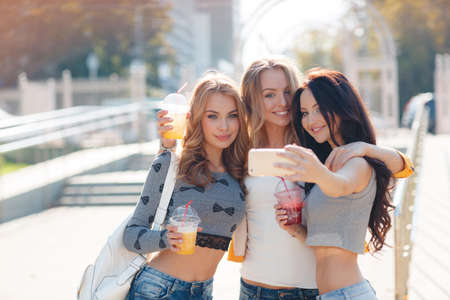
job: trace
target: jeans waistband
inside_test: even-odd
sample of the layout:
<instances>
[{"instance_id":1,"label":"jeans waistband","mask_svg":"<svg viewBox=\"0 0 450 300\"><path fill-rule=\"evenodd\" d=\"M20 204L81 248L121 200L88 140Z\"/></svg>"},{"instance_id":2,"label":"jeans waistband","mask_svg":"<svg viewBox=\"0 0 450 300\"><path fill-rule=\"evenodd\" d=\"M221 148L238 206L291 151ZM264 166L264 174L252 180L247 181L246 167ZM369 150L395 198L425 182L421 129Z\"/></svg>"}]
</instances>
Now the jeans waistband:
<instances>
[{"instance_id":1,"label":"jeans waistband","mask_svg":"<svg viewBox=\"0 0 450 300\"><path fill-rule=\"evenodd\" d=\"M193 287L198 288L205 288L213 283L213 278L203 281L193 281L191 282L182 280L162 272L147 265L145 265L141 272L144 272L152 274L157 276L165 280L172 282L179 287L185 288L188 289Z\"/></svg>"},{"instance_id":2,"label":"jeans waistband","mask_svg":"<svg viewBox=\"0 0 450 300\"><path fill-rule=\"evenodd\" d=\"M271 289L257 286L249 284L241 279L241 288L245 289L249 293L263 297L279 299L283 299L285 297L299 296L300 297L309 297L313 296L318 295L318 289L305 289L301 288L283 289Z\"/></svg>"},{"instance_id":3,"label":"jeans waistband","mask_svg":"<svg viewBox=\"0 0 450 300\"><path fill-rule=\"evenodd\" d=\"M317 299L323 300L346 299L352 299L362 295L366 295L365 299L370 300L377 299L375 291L367 280L364 280L356 284L352 285L336 290L331 291L321 295Z\"/></svg>"}]
</instances>

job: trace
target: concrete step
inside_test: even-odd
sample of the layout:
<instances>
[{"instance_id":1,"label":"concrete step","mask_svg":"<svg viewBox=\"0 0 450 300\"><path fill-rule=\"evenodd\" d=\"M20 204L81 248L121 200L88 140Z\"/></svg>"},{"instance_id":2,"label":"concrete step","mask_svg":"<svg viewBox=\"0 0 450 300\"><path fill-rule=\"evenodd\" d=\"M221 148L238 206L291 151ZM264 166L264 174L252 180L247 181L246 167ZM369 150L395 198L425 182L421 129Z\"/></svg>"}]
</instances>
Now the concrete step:
<instances>
[{"instance_id":1,"label":"concrete step","mask_svg":"<svg viewBox=\"0 0 450 300\"><path fill-rule=\"evenodd\" d=\"M58 204L65 206L107 205L135 205L140 195L148 171L126 171L122 172L112 172L86 175L73 177L66 184Z\"/></svg>"},{"instance_id":2,"label":"concrete step","mask_svg":"<svg viewBox=\"0 0 450 300\"><path fill-rule=\"evenodd\" d=\"M156 155L152 154L141 154L131 157L127 166L127 169L131 171L144 170L149 170L150 167Z\"/></svg>"}]
</instances>

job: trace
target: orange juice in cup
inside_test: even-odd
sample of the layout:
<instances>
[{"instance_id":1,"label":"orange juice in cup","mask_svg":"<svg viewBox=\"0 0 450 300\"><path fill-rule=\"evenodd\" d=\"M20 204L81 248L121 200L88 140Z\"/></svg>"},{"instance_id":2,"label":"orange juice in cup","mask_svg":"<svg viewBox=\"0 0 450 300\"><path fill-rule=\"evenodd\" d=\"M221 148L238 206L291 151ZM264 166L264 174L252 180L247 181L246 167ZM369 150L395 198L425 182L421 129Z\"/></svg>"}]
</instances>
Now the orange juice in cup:
<instances>
[{"instance_id":1,"label":"orange juice in cup","mask_svg":"<svg viewBox=\"0 0 450 300\"><path fill-rule=\"evenodd\" d=\"M162 137L169 139L181 139L184 137L186 125L186 117L189 110L189 106L186 99L182 94L176 93L168 94L163 101L162 107L168 111L167 117L172 117L173 121L167 124L173 126L173 129L164 133Z\"/></svg>"},{"instance_id":2,"label":"orange juice in cup","mask_svg":"<svg viewBox=\"0 0 450 300\"><path fill-rule=\"evenodd\" d=\"M200 219L194 209L190 207L187 208L183 207L178 207L174 212L170 220L170 224L177 227L177 232L182 233L183 242L177 246L181 249L177 253L181 255L190 255L194 254L195 250L196 239L198 224L200 223Z\"/></svg>"},{"instance_id":3,"label":"orange juice in cup","mask_svg":"<svg viewBox=\"0 0 450 300\"><path fill-rule=\"evenodd\" d=\"M186 125L186 113L171 113L169 112L167 116L172 118L174 120L168 125L172 125L173 129L163 134L163 137L167 139L182 139L184 136Z\"/></svg>"}]
</instances>

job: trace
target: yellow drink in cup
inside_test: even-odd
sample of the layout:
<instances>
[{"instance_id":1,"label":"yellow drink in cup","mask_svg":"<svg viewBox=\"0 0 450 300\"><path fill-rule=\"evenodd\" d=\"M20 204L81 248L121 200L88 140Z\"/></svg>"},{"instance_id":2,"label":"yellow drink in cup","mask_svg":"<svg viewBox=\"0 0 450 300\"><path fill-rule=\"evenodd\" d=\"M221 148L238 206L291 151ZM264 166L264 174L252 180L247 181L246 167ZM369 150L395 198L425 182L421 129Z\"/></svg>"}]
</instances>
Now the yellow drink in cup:
<instances>
[{"instance_id":1,"label":"yellow drink in cup","mask_svg":"<svg viewBox=\"0 0 450 300\"><path fill-rule=\"evenodd\" d=\"M181 139L184 137L186 126L186 113L171 113L169 112L167 116L172 118L173 122L167 124L173 126L173 129L163 134L163 137L167 139Z\"/></svg>"},{"instance_id":2,"label":"yellow drink in cup","mask_svg":"<svg viewBox=\"0 0 450 300\"><path fill-rule=\"evenodd\" d=\"M195 250L195 245L197 232L183 232L183 243L181 244L179 244L180 249L178 252L178 254L185 255L190 255L194 254Z\"/></svg>"},{"instance_id":3,"label":"yellow drink in cup","mask_svg":"<svg viewBox=\"0 0 450 300\"><path fill-rule=\"evenodd\" d=\"M180 250L177 253L181 255L190 255L194 254L195 250L197 232L198 224L200 223L200 219L194 209L190 207L186 208L181 206L181 207L176 208L172 216L169 220L171 225L177 226L177 232L182 233L182 237L183 241L181 244L177 244Z\"/></svg>"},{"instance_id":4,"label":"yellow drink in cup","mask_svg":"<svg viewBox=\"0 0 450 300\"><path fill-rule=\"evenodd\" d=\"M167 110L168 112L167 116L172 118L173 120L172 122L167 124L173 126L173 129L163 134L163 137L167 139L181 139L184 137L186 125L186 115L189 110L189 106L186 99L183 95L177 93L173 93L166 96L163 102L162 108Z\"/></svg>"}]
</instances>

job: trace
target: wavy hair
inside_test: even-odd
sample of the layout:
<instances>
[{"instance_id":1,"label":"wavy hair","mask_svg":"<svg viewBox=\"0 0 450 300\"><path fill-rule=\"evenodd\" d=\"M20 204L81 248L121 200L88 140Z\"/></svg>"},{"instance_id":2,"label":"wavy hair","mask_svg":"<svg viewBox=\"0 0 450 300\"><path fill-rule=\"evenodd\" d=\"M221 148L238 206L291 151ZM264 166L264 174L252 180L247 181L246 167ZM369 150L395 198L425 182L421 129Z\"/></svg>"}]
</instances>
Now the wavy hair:
<instances>
[{"instance_id":1,"label":"wavy hair","mask_svg":"<svg viewBox=\"0 0 450 300\"><path fill-rule=\"evenodd\" d=\"M302 115L300 109L300 96L305 89L310 89L329 128L335 128L337 116L342 120L338 129L345 144L360 141L376 145L375 131L371 122L366 108L358 92L342 73L330 70L314 68L308 72L307 79L297 91L294 96L292 107L294 125L302 145L313 150L319 159L324 163L332 149L328 143L319 144L301 125ZM376 195L371 210L368 227L372 237L369 242L369 248L372 253L381 250L385 242L386 235L392 225L391 218L389 213L393 208L390 199L390 181L392 174L383 162L369 157L363 157L375 171L377 184ZM335 145L339 145L331 129L330 131L331 139ZM306 187L307 194L311 189L313 184L307 182Z\"/></svg>"},{"instance_id":2,"label":"wavy hair","mask_svg":"<svg viewBox=\"0 0 450 300\"><path fill-rule=\"evenodd\" d=\"M209 97L215 94L220 94L232 97L235 101L238 116L239 126L239 130L237 136L230 146L223 151L222 156L222 160L226 170L229 174L237 180L245 192L243 180L246 175L246 160L248 148L250 142L247 127L245 107L239 95L238 89L233 81L225 75L218 73L210 73L199 80L194 89L190 102L190 116L187 121L185 138L183 139L178 171L178 177L183 179L188 183L198 186L205 186L214 181L208 166L208 160L204 146L204 136L201 122L204 114Z\"/></svg>"},{"instance_id":3,"label":"wavy hair","mask_svg":"<svg viewBox=\"0 0 450 300\"><path fill-rule=\"evenodd\" d=\"M268 146L269 143L267 135L264 129L264 106L263 93L261 83L261 74L267 70L280 70L285 74L292 96L299 85L300 73L289 60L283 57L272 57L257 60L252 63L246 70L241 82L241 95L248 114L248 126L252 147L260 148ZM284 139L286 144L297 142L295 131L291 121L286 131Z\"/></svg>"}]
</instances>

